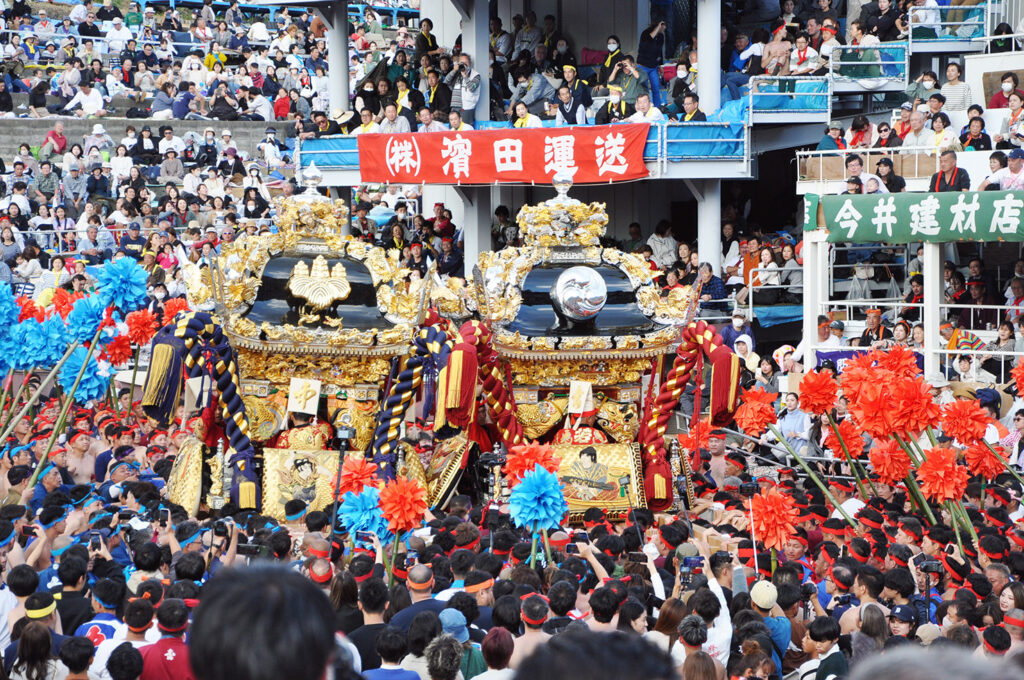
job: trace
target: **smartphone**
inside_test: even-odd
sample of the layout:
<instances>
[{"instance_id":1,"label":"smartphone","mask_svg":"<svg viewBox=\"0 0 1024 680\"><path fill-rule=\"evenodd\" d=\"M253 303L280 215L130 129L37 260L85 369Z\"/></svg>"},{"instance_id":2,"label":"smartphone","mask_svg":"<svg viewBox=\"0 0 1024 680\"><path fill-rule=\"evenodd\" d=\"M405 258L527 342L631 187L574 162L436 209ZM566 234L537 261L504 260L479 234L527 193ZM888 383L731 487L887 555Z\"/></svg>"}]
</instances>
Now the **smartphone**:
<instances>
[{"instance_id":1,"label":"smartphone","mask_svg":"<svg viewBox=\"0 0 1024 680\"><path fill-rule=\"evenodd\" d=\"M583 531L573 533L573 542L579 542L589 544L590 542L589 533Z\"/></svg>"},{"instance_id":2,"label":"smartphone","mask_svg":"<svg viewBox=\"0 0 1024 680\"><path fill-rule=\"evenodd\" d=\"M355 539L358 541L362 541L368 543L372 543L374 538L373 532L363 531L357 531L355 534Z\"/></svg>"},{"instance_id":3,"label":"smartphone","mask_svg":"<svg viewBox=\"0 0 1024 680\"><path fill-rule=\"evenodd\" d=\"M136 513L130 510L120 510L117 516L119 521L124 521L129 520L135 516L136 516Z\"/></svg>"},{"instance_id":4,"label":"smartphone","mask_svg":"<svg viewBox=\"0 0 1024 680\"><path fill-rule=\"evenodd\" d=\"M90 551L99 551L101 547L101 537L98 531L94 531L90 533L90 540L89 547Z\"/></svg>"},{"instance_id":5,"label":"smartphone","mask_svg":"<svg viewBox=\"0 0 1024 680\"><path fill-rule=\"evenodd\" d=\"M22 526L20 531L22 536L31 538L36 536L35 526L28 524Z\"/></svg>"},{"instance_id":6,"label":"smartphone","mask_svg":"<svg viewBox=\"0 0 1024 680\"><path fill-rule=\"evenodd\" d=\"M165 527L169 525L170 517L169 509L161 508L159 511L159 523L161 527Z\"/></svg>"},{"instance_id":7,"label":"smartphone","mask_svg":"<svg viewBox=\"0 0 1024 680\"><path fill-rule=\"evenodd\" d=\"M407 570L408 569L416 565L418 558L418 552L406 552L405 565Z\"/></svg>"},{"instance_id":8,"label":"smartphone","mask_svg":"<svg viewBox=\"0 0 1024 680\"><path fill-rule=\"evenodd\" d=\"M703 558L698 556L694 557L685 557L683 560L683 566L690 569L698 568L703 566Z\"/></svg>"},{"instance_id":9,"label":"smartphone","mask_svg":"<svg viewBox=\"0 0 1024 680\"><path fill-rule=\"evenodd\" d=\"M629 552L627 558L629 562L640 563L647 563L647 555L642 552Z\"/></svg>"},{"instance_id":10,"label":"smartphone","mask_svg":"<svg viewBox=\"0 0 1024 680\"><path fill-rule=\"evenodd\" d=\"M565 546L565 554L580 554L578 546L572 543L570 543Z\"/></svg>"}]
</instances>

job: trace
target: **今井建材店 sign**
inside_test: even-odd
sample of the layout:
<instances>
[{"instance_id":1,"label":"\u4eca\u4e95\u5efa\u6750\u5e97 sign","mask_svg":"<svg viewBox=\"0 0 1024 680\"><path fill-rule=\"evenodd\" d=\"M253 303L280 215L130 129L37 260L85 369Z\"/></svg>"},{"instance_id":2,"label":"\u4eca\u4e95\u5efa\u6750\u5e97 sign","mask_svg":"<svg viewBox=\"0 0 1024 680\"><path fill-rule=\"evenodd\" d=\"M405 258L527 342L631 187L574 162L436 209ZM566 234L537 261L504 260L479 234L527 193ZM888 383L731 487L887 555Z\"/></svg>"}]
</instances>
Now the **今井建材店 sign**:
<instances>
[{"instance_id":1,"label":"\u4eca\u4e95\u5efa\u6750\u5e97 sign","mask_svg":"<svg viewBox=\"0 0 1024 680\"><path fill-rule=\"evenodd\" d=\"M1024 212L1024 191L983 191L972 192L912 193L826 196L805 198L809 213L805 217L805 230L814 230L819 223L812 211L815 200L819 200L829 242L876 242L891 243L971 241L1024 241L1021 223Z\"/></svg>"},{"instance_id":2,"label":"\u4eca\u4e95\u5efa\u6750\u5e97 sign","mask_svg":"<svg viewBox=\"0 0 1024 680\"><path fill-rule=\"evenodd\" d=\"M556 175L572 177L574 184L601 183L640 179L649 175L642 156L650 125L639 124L554 128L508 128L478 131L359 135L358 142L360 175L363 182L431 184L549 183Z\"/></svg>"}]
</instances>

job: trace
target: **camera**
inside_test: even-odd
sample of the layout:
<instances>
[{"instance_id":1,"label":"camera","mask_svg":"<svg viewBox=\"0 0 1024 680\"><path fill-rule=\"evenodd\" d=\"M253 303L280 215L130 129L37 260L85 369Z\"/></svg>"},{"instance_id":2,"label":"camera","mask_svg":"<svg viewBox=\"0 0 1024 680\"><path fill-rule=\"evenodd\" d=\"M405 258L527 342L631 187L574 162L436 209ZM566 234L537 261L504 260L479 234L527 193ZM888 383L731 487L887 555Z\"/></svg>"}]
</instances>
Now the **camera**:
<instances>
[{"instance_id":1,"label":"camera","mask_svg":"<svg viewBox=\"0 0 1024 680\"><path fill-rule=\"evenodd\" d=\"M814 583L808 582L801 585L801 599L804 601L808 601L817 594L817 588Z\"/></svg>"},{"instance_id":2,"label":"camera","mask_svg":"<svg viewBox=\"0 0 1024 680\"><path fill-rule=\"evenodd\" d=\"M418 552L410 551L406 553L405 560L405 564L406 570L417 564L418 556Z\"/></svg>"},{"instance_id":3,"label":"camera","mask_svg":"<svg viewBox=\"0 0 1024 680\"><path fill-rule=\"evenodd\" d=\"M226 521L221 519L214 522L213 527L213 535L216 537L227 537L229 534L229 530L228 525Z\"/></svg>"},{"instance_id":4,"label":"camera","mask_svg":"<svg viewBox=\"0 0 1024 680\"><path fill-rule=\"evenodd\" d=\"M589 534L583 530L579 532L574 532L572 538L573 542L579 542L589 544L590 542Z\"/></svg>"},{"instance_id":5,"label":"camera","mask_svg":"<svg viewBox=\"0 0 1024 680\"><path fill-rule=\"evenodd\" d=\"M745 482L740 484L739 489L739 493L744 497L750 498L757 494L759 490L759 485L755 482Z\"/></svg>"},{"instance_id":6,"label":"camera","mask_svg":"<svg viewBox=\"0 0 1024 680\"><path fill-rule=\"evenodd\" d=\"M357 531L355 534L355 540L368 543L372 543L375 536L372 532L364 531Z\"/></svg>"},{"instance_id":7,"label":"camera","mask_svg":"<svg viewBox=\"0 0 1024 680\"><path fill-rule=\"evenodd\" d=\"M679 579L680 585L684 588L688 587L692 581L692 573L691 569L682 566L679 570Z\"/></svg>"},{"instance_id":8,"label":"camera","mask_svg":"<svg viewBox=\"0 0 1024 680\"><path fill-rule=\"evenodd\" d=\"M918 565L917 566L918 570L924 573L942 573L944 569L941 563L935 560L927 560Z\"/></svg>"},{"instance_id":9,"label":"camera","mask_svg":"<svg viewBox=\"0 0 1024 680\"><path fill-rule=\"evenodd\" d=\"M565 551L563 551L567 554L580 554L578 546L572 543L570 543L565 546Z\"/></svg>"},{"instance_id":10,"label":"camera","mask_svg":"<svg viewBox=\"0 0 1024 680\"><path fill-rule=\"evenodd\" d=\"M627 558L629 562L636 563L647 563L647 555L642 552L629 552Z\"/></svg>"},{"instance_id":11,"label":"camera","mask_svg":"<svg viewBox=\"0 0 1024 680\"><path fill-rule=\"evenodd\" d=\"M270 551L268 545L248 543L246 544L242 544L237 547L237 554L241 556L254 557L269 557Z\"/></svg>"},{"instance_id":12,"label":"camera","mask_svg":"<svg viewBox=\"0 0 1024 680\"><path fill-rule=\"evenodd\" d=\"M852 600L852 595L847 593L839 596L836 599L838 605L845 606L850 604Z\"/></svg>"},{"instance_id":13,"label":"camera","mask_svg":"<svg viewBox=\"0 0 1024 680\"><path fill-rule=\"evenodd\" d=\"M122 510L118 512L117 517L119 521L126 521L131 519L136 516L136 512L129 510Z\"/></svg>"}]
</instances>

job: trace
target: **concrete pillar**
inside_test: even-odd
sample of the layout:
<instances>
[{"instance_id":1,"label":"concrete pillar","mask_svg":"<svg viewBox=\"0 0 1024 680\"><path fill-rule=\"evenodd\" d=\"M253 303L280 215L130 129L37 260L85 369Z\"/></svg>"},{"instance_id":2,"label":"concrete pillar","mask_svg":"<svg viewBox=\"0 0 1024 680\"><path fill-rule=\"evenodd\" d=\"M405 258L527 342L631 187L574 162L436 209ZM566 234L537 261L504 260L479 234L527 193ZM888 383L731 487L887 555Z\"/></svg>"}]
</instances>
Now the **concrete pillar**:
<instances>
[{"instance_id":1,"label":"concrete pillar","mask_svg":"<svg viewBox=\"0 0 1024 680\"><path fill-rule=\"evenodd\" d=\"M721 104L721 80L719 74L721 70L721 34L722 24L720 0L698 0L697 7L698 70L697 85L697 92L702 110L709 114L719 109Z\"/></svg>"},{"instance_id":2,"label":"concrete pillar","mask_svg":"<svg viewBox=\"0 0 1024 680\"><path fill-rule=\"evenodd\" d=\"M806 344L803 361L805 367L812 368L817 365L813 344L817 337L817 317L824 308L825 297L821 277L816 274L825 267L824 255L827 245L824 241L825 235L822 231L804 232L804 245L802 250L803 264L803 311L802 334Z\"/></svg>"},{"instance_id":3,"label":"concrete pillar","mask_svg":"<svg viewBox=\"0 0 1024 680\"><path fill-rule=\"evenodd\" d=\"M348 0L336 0L324 13L323 19L329 26L327 33L327 46L330 59L334 66L328 69L328 91L330 102L330 110L340 108L347 111L350 107L349 96L349 64L350 56L348 51L349 43L347 30L348 20Z\"/></svg>"},{"instance_id":4,"label":"concrete pillar","mask_svg":"<svg viewBox=\"0 0 1024 680\"><path fill-rule=\"evenodd\" d=\"M466 5L467 15L462 15L462 47L464 53L470 55L474 69L481 74L480 91L480 96L476 109L476 121L490 120L489 113L489 3L484 0L467 0Z\"/></svg>"},{"instance_id":5,"label":"concrete pillar","mask_svg":"<svg viewBox=\"0 0 1024 680\"><path fill-rule=\"evenodd\" d=\"M471 187L456 187L464 203L464 222L463 227L465 272L467 278L471 277L473 268L477 264L479 253L491 249L490 234L491 212L491 188L487 186Z\"/></svg>"},{"instance_id":6,"label":"concrete pillar","mask_svg":"<svg viewBox=\"0 0 1024 680\"><path fill-rule=\"evenodd\" d=\"M701 182L701 195L697 197L698 240L697 245L700 260L710 264L714 273L720 276L722 269L721 226L721 180L705 180Z\"/></svg>"},{"instance_id":7,"label":"concrete pillar","mask_svg":"<svg viewBox=\"0 0 1024 680\"><path fill-rule=\"evenodd\" d=\"M941 318L940 303L943 299L942 252L943 244L925 242L923 246L923 276L928 293L924 299L923 315L924 337L924 372L926 379L933 374L938 372L943 361L936 351L944 348L945 344L939 333Z\"/></svg>"}]
</instances>

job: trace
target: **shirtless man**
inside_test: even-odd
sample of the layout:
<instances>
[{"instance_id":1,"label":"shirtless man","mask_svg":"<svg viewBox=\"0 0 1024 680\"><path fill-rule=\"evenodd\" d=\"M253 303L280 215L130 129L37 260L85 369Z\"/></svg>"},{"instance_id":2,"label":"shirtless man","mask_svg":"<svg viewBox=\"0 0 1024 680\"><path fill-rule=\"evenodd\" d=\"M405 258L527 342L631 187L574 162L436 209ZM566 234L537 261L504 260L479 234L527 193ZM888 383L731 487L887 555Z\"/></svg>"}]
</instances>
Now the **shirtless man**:
<instances>
[{"instance_id":1,"label":"shirtless man","mask_svg":"<svg viewBox=\"0 0 1024 680\"><path fill-rule=\"evenodd\" d=\"M93 446L93 439L85 432L79 431L74 433L68 441L67 454L67 469L76 484L88 484L93 480L96 456L92 450Z\"/></svg>"},{"instance_id":2,"label":"shirtless man","mask_svg":"<svg viewBox=\"0 0 1024 680\"><path fill-rule=\"evenodd\" d=\"M515 639L515 647L508 666L514 669L539 646L547 642L552 636L542 631L542 625L548 619L549 609L546 599L538 595L533 595L523 601L521 615L524 626L524 631L523 635Z\"/></svg>"}]
</instances>

